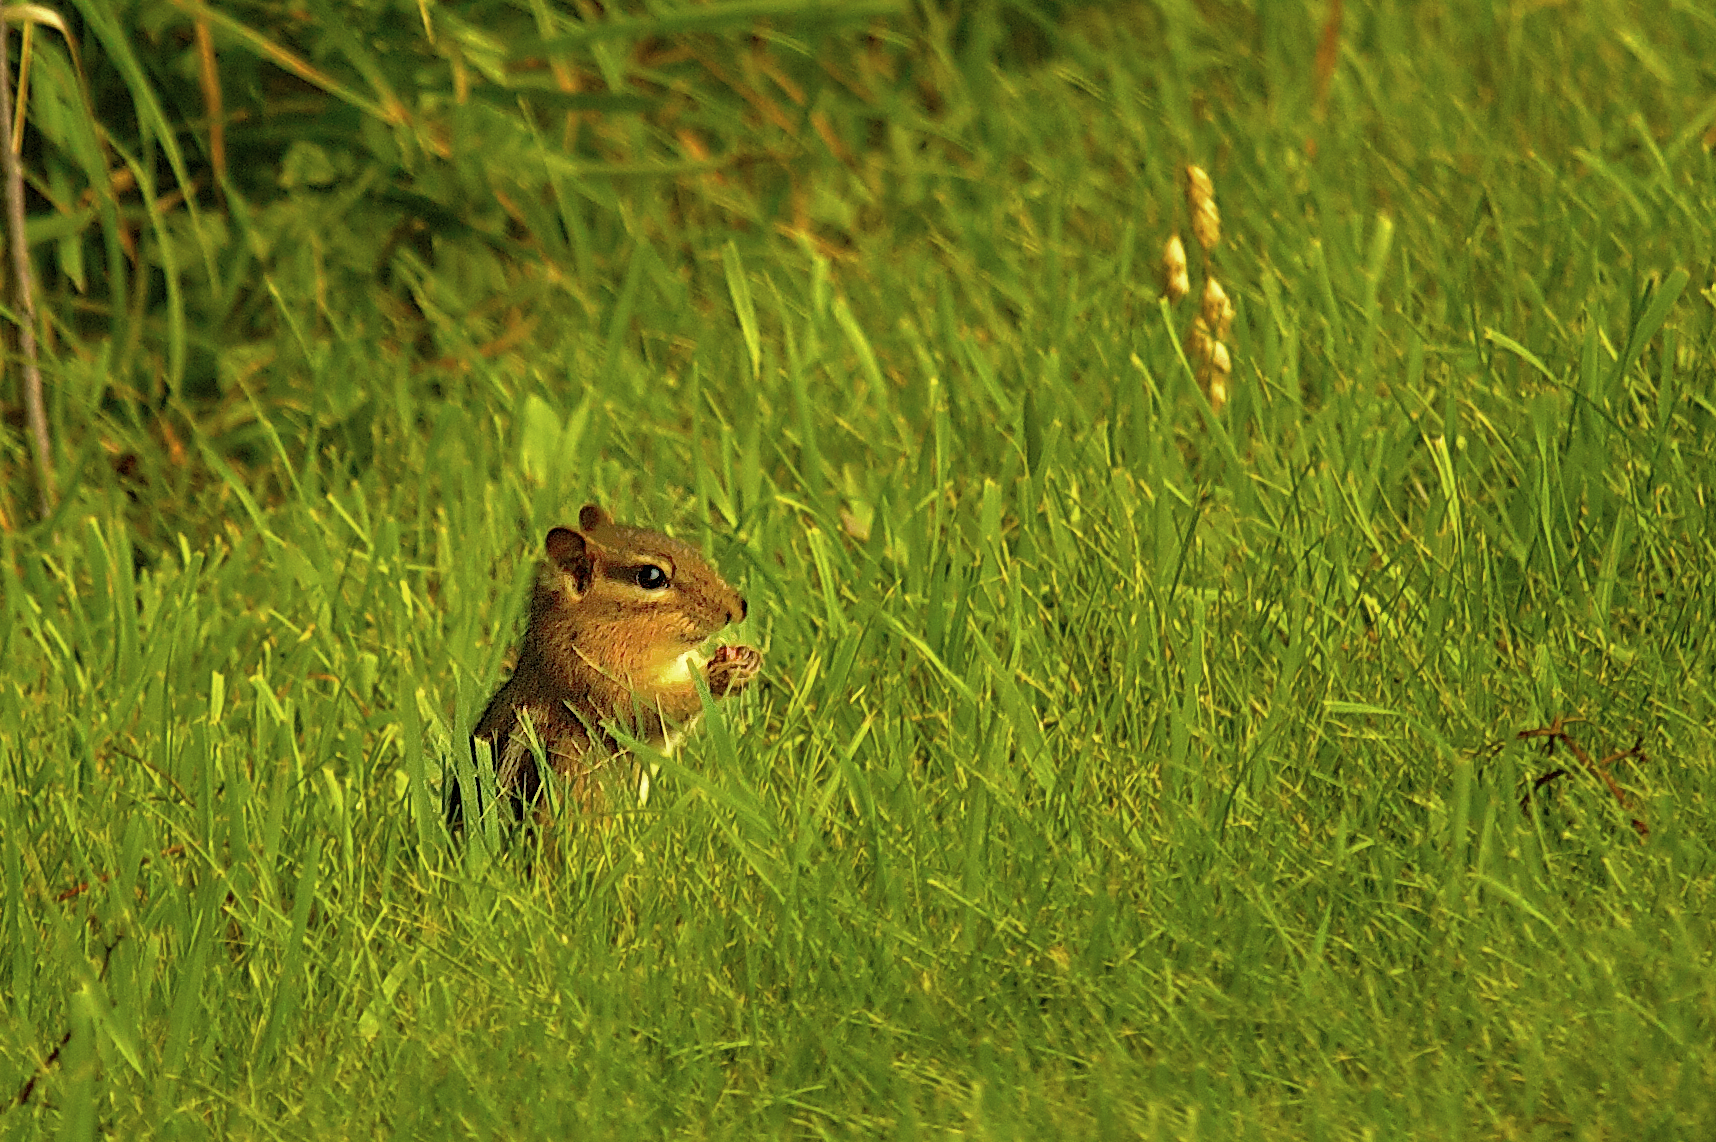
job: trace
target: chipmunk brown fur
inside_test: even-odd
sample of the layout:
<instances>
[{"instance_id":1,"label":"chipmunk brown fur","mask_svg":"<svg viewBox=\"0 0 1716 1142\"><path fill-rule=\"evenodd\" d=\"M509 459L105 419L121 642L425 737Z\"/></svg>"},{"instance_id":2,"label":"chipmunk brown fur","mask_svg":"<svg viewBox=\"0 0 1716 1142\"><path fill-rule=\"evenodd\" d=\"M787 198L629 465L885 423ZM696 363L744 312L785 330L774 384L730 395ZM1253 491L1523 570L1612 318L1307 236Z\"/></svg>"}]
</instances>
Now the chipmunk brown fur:
<instances>
[{"instance_id":1,"label":"chipmunk brown fur","mask_svg":"<svg viewBox=\"0 0 1716 1142\"><path fill-rule=\"evenodd\" d=\"M697 649L720 629L746 617L747 602L689 545L652 530L619 525L597 504L581 508L577 530L559 526L549 531L514 672L489 702L472 736L490 743L498 791L515 802L521 816L537 801L543 781L523 722L527 717L551 769L566 782L573 799L589 809L601 802L597 773L624 752L606 727L614 725L659 749L665 749L702 714L695 675L701 673L713 698L725 698L749 685L760 669L761 653L752 647L723 645L705 662ZM461 817L457 784L450 791L449 816L456 824Z\"/></svg>"}]
</instances>

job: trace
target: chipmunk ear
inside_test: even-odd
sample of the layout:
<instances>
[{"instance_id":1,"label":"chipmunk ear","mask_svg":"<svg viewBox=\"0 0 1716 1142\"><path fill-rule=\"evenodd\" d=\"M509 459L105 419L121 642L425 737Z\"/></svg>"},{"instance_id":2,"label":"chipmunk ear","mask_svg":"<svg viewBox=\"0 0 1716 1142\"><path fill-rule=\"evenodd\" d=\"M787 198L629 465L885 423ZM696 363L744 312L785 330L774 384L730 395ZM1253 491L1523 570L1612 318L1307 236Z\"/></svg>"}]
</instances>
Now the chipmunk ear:
<instances>
[{"instance_id":1,"label":"chipmunk ear","mask_svg":"<svg viewBox=\"0 0 1716 1142\"><path fill-rule=\"evenodd\" d=\"M591 531L611 526L613 522L612 518L603 508L596 504L592 503L582 506L579 515L579 527L585 531Z\"/></svg>"},{"instance_id":2,"label":"chipmunk ear","mask_svg":"<svg viewBox=\"0 0 1716 1142\"><path fill-rule=\"evenodd\" d=\"M576 593L581 596L587 591L594 576L594 558L584 536L578 532L564 527L555 527L545 537L545 549L548 560L554 566L572 577Z\"/></svg>"}]
</instances>

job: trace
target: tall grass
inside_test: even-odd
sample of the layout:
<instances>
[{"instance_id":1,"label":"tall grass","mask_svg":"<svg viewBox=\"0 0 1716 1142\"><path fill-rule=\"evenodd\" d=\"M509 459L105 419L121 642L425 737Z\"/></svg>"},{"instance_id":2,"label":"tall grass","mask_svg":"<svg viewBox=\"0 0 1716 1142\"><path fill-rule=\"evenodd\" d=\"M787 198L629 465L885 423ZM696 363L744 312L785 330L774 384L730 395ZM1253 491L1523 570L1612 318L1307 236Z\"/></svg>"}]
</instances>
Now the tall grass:
<instances>
[{"instance_id":1,"label":"tall grass","mask_svg":"<svg viewBox=\"0 0 1716 1142\"><path fill-rule=\"evenodd\" d=\"M678 180L616 188L573 286L503 294L530 259L422 264L412 292L434 347L374 335L386 290L324 269L355 230L270 249L262 288L275 315L221 360L222 394L163 429L148 413L59 390L88 425L87 460L52 526L3 533L1 1096L18 1135L788 1136L1630 1138L1695 1136L1716 1119L1712 712L1711 405L1716 162L1700 140L1716 112L1711 19L1689 4L1646 13L1599 0L1540 10L1349 4L1341 60L1319 113L1312 65L1319 21L1283 6L1066 6L1026 59L997 49L1002 9L923 5L882 29L901 80L846 158L801 172L808 225L768 225L711 207L749 185L706 171L698 210ZM741 637L766 649L763 684L712 714L640 809L566 822L541 853L448 842L437 815L443 768L501 674L541 534L590 498L703 543L753 604ZM1153 277L1188 159L1208 165L1222 199L1221 280L1236 304L1229 406L1212 412L1180 342L1197 300L1165 305ZM1558 721L1594 762L1608 757L1627 804L1564 748L1517 735ZM575 231L547 213L514 236L543 250ZM63 370L97 391L101 358L66 354ZM139 454L133 475L108 474L106 443Z\"/></svg>"}]
</instances>

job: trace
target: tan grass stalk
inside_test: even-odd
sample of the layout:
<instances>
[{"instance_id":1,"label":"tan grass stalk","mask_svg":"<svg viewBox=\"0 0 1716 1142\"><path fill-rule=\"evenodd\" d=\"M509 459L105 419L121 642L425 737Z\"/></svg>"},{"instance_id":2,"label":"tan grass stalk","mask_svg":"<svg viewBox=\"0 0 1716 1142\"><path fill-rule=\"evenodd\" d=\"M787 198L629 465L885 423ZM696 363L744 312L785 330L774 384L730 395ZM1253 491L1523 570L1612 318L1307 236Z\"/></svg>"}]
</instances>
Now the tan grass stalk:
<instances>
[{"instance_id":1,"label":"tan grass stalk","mask_svg":"<svg viewBox=\"0 0 1716 1142\"><path fill-rule=\"evenodd\" d=\"M211 30L207 18L200 15L195 22L195 31L199 69L199 78L207 114L211 165L214 171L217 188L225 182L227 172L224 127L223 95Z\"/></svg>"},{"instance_id":2,"label":"tan grass stalk","mask_svg":"<svg viewBox=\"0 0 1716 1142\"><path fill-rule=\"evenodd\" d=\"M15 113L13 118L11 143L14 153L21 154L22 137L24 129L25 111L27 105L33 53L34 23L24 22L20 32L21 38Z\"/></svg>"},{"instance_id":3,"label":"tan grass stalk","mask_svg":"<svg viewBox=\"0 0 1716 1142\"><path fill-rule=\"evenodd\" d=\"M27 422L36 459L39 515L45 520L51 513L56 499L52 467L51 442L46 421L41 376L37 361L36 318L25 224L21 164L13 143L13 104L8 43L11 13L0 11L0 136L0 161L3 165L6 206L6 239L14 269Z\"/></svg>"}]
</instances>

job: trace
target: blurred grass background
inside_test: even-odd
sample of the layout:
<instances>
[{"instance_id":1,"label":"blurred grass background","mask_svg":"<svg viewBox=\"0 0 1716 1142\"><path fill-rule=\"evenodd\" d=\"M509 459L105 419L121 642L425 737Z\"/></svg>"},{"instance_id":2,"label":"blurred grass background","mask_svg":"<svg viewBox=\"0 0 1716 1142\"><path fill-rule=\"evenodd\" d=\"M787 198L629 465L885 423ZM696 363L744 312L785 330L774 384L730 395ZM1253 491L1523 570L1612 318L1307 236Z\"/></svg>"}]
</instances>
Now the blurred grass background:
<instances>
[{"instance_id":1,"label":"blurred grass background","mask_svg":"<svg viewBox=\"0 0 1716 1142\"><path fill-rule=\"evenodd\" d=\"M61 504L38 524L12 361L1 437L0 852L0 1121L9 1135L626 1137L1683 1138L1716 1123L1712 492L1716 315L1716 15L1692 0L1045 3L246 3L75 2L84 84L55 32L34 29L24 151ZM437 812L442 765L501 676L542 532L588 499L702 542L753 603L739 636L767 650L764 684L707 720L640 810L567 826L535 863L447 842ZM1194 303L1165 304L1154 269L1191 160L1211 170L1226 224L1215 266L1237 306L1231 404L1213 417L1177 347ZM1558 722L1594 762L1611 756L1625 805L1565 747L1515 735Z\"/></svg>"}]
</instances>

